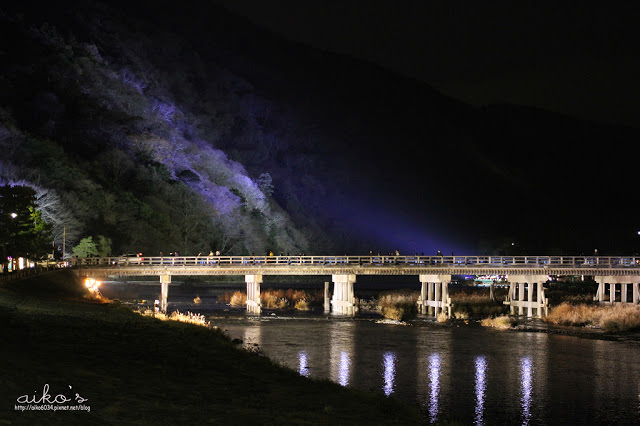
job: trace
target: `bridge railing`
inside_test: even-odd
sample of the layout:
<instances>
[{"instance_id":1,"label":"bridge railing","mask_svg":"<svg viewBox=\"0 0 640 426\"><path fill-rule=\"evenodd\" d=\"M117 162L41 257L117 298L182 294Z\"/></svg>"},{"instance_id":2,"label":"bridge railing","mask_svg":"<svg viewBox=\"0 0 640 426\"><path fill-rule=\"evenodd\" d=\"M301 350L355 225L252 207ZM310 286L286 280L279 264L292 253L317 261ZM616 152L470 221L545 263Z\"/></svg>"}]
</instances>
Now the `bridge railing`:
<instances>
[{"instance_id":1,"label":"bridge railing","mask_svg":"<svg viewBox=\"0 0 640 426\"><path fill-rule=\"evenodd\" d=\"M140 265L155 266L229 266L252 265L274 266L281 265L354 265L384 266L388 265L465 267L472 266L490 266L513 267L529 266L582 267L627 267L640 268L640 257L601 256L415 256L374 255L370 256L295 256L186 256L142 257L117 257L83 258L74 259L73 264L79 266L136 266Z\"/></svg>"}]
</instances>

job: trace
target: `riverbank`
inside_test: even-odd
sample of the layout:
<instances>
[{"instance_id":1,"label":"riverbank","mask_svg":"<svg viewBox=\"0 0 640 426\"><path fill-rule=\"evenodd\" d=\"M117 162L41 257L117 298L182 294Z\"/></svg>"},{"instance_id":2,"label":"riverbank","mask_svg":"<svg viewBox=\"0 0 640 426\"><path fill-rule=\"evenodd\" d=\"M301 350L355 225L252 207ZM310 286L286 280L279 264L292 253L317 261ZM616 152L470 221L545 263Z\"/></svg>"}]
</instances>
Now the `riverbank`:
<instances>
[{"instance_id":1,"label":"riverbank","mask_svg":"<svg viewBox=\"0 0 640 426\"><path fill-rule=\"evenodd\" d=\"M403 404L392 398L345 388L328 381L309 380L290 370L277 365L259 354L238 349L221 331L192 325L143 317L120 305L86 300L81 286L67 270L4 284L0 289L0 327L3 340L0 350L2 385L0 389L0 423L95 424L145 424L158 423L197 424L207 423L230 424L253 422L260 424L407 424L424 422L417 407ZM36 411L19 411L18 406L40 405L46 408ZM63 412L61 406L79 407ZM59 404L62 397L72 401ZM35 403L21 405L19 400Z\"/></svg>"}]
</instances>

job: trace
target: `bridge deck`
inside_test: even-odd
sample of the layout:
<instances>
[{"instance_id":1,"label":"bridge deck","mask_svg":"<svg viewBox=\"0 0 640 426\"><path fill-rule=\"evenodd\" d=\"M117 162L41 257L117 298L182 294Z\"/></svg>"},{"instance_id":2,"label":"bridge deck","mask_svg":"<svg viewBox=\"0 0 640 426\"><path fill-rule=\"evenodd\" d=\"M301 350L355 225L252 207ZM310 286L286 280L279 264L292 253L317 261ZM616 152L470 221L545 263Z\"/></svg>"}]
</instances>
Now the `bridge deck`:
<instances>
[{"instance_id":1,"label":"bridge deck","mask_svg":"<svg viewBox=\"0 0 640 426\"><path fill-rule=\"evenodd\" d=\"M182 256L180 257L144 257L136 258L114 257L77 259L73 265L92 274L126 276L159 275L318 275L348 274L363 275L408 275L431 274L474 275L542 274L547 275L640 275L640 257L568 256Z\"/></svg>"}]
</instances>

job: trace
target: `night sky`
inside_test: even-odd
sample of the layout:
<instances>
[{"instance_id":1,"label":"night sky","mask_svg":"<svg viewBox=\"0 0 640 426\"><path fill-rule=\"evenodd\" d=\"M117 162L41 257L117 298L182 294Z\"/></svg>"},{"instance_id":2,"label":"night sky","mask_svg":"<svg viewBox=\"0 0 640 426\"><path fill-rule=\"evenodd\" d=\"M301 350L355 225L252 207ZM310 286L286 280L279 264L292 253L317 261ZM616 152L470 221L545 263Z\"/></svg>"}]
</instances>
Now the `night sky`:
<instances>
[{"instance_id":1,"label":"night sky","mask_svg":"<svg viewBox=\"0 0 640 426\"><path fill-rule=\"evenodd\" d=\"M539 2L516 2L505 0L486 2L467 1L463 2L391 1L323 0L266 2L259 0L220 0L226 7L287 38L322 49L370 61L426 83L445 94L474 105L505 103L533 106L578 117L639 127L640 93L640 58L635 41L640 39L640 28L637 24L640 6L637 2L603 2L587 1L578 3L545 1Z\"/></svg>"}]
</instances>

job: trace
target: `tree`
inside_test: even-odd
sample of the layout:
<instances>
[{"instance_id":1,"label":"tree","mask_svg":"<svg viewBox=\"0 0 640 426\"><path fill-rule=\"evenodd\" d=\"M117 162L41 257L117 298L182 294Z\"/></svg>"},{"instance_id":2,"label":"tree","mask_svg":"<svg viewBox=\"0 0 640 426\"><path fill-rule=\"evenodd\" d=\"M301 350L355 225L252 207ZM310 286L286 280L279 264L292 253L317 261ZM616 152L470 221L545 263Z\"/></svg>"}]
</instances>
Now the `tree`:
<instances>
[{"instance_id":1,"label":"tree","mask_svg":"<svg viewBox=\"0 0 640 426\"><path fill-rule=\"evenodd\" d=\"M90 236L82 239L72 250L73 255L82 258L86 258L86 257L98 255L98 250L94 241L92 237Z\"/></svg>"},{"instance_id":2,"label":"tree","mask_svg":"<svg viewBox=\"0 0 640 426\"><path fill-rule=\"evenodd\" d=\"M98 257L106 257L111 256L111 243L112 243L111 239L106 237L102 235L98 235L97 238L96 249Z\"/></svg>"},{"instance_id":3,"label":"tree","mask_svg":"<svg viewBox=\"0 0 640 426\"><path fill-rule=\"evenodd\" d=\"M44 221L41 213L36 207L36 192L28 186L8 185L0 186L0 245L2 249L2 262L6 261L7 256L38 258L50 250L52 240L51 225Z\"/></svg>"},{"instance_id":4,"label":"tree","mask_svg":"<svg viewBox=\"0 0 640 426\"><path fill-rule=\"evenodd\" d=\"M52 225L46 222L42 218L42 213L34 207L30 205L29 209L30 215L30 225L29 229L23 232L22 236L24 237L27 248L27 255L37 258L41 257L52 249Z\"/></svg>"}]
</instances>

